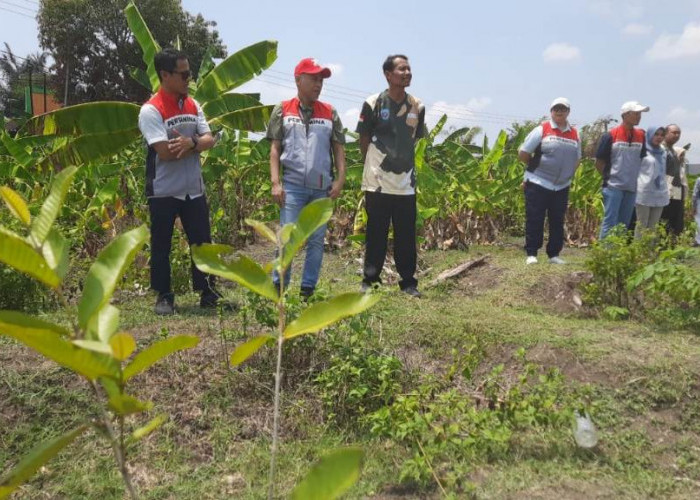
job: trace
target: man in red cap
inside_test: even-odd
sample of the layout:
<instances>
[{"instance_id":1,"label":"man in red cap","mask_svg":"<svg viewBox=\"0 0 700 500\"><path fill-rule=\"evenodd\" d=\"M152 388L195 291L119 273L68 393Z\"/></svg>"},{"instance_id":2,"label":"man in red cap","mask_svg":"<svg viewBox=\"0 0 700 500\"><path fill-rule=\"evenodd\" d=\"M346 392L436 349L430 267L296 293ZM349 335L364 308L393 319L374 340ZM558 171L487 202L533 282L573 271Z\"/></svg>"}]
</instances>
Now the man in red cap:
<instances>
[{"instance_id":1,"label":"man in red cap","mask_svg":"<svg viewBox=\"0 0 700 500\"><path fill-rule=\"evenodd\" d=\"M266 136L271 142L270 167L273 199L280 207L280 221L282 225L296 221L302 209L316 199L328 197L335 199L340 195L345 179L344 129L334 107L318 100L323 86L323 80L331 76L330 68L320 66L312 57L301 60L295 68L294 75L298 93L296 97L279 104L273 109ZM318 282L322 263L325 232L325 225L315 232L307 241L306 255L299 294L306 298L312 295ZM284 274L283 285L287 288L291 275L289 267ZM280 289L280 276L275 272L272 277L275 284Z\"/></svg>"}]
</instances>

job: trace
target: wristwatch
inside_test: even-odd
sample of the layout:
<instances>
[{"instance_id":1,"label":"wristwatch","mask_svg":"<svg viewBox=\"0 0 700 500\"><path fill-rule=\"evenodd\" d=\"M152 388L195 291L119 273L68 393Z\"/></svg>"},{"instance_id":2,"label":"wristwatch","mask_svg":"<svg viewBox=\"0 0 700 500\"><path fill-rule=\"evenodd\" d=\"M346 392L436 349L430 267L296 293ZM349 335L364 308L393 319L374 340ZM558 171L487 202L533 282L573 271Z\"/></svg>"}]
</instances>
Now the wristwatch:
<instances>
[{"instance_id":1,"label":"wristwatch","mask_svg":"<svg viewBox=\"0 0 700 500\"><path fill-rule=\"evenodd\" d=\"M198 140L197 136L192 136L191 139L193 143L193 145L192 150L196 150L198 144Z\"/></svg>"}]
</instances>

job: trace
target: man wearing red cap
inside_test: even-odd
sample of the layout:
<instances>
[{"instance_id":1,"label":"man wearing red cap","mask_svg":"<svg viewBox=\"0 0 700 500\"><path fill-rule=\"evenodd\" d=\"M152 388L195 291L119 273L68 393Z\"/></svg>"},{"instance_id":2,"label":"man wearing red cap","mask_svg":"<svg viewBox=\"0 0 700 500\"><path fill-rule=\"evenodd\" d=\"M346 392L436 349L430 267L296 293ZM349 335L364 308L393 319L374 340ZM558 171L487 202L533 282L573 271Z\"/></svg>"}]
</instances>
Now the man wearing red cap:
<instances>
[{"instance_id":1,"label":"man wearing red cap","mask_svg":"<svg viewBox=\"0 0 700 500\"><path fill-rule=\"evenodd\" d=\"M316 199L328 197L335 199L340 195L345 179L344 129L334 107L318 100L323 86L323 80L331 76L330 68L319 66L312 57L300 60L294 71L295 80L298 91L297 97L278 104L273 110L266 136L271 142L270 167L273 199L280 207L280 221L282 225L296 221L301 210L308 204ZM324 238L326 229L325 224L308 239L300 292L305 299L313 294L319 278L323 255ZM290 268L285 271L283 283L286 289L291 276ZM272 277L275 284L280 289L280 276L275 272ZM333 165L337 171L334 176Z\"/></svg>"}]
</instances>

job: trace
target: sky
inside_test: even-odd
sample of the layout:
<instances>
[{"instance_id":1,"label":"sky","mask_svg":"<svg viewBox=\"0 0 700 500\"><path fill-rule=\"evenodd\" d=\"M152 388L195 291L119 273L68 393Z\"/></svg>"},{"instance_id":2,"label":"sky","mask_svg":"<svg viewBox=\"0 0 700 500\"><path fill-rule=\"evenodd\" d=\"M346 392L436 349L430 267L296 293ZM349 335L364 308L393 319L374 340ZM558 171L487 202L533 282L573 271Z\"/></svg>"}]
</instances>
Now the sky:
<instances>
[{"instance_id":1,"label":"sky","mask_svg":"<svg viewBox=\"0 0 700 500\"><path fill-rule=\"evenodd\" d=\"M490 139L513 122L544 117L553 98L564 96L572 102L570 121L579 127L607 114L619 119L620 105L633 99L651 107L643 116L640 127L678 122L683 131L680 144L693 143L689 157L692 163L700 163L700 0L653 1L649 0L549 0L477 2L391 0L340 2L314 0L237 2L206 0L182 0L186 10L217 22L217 29L230 54L264 39L278 40L278 58L268 70L239 90L261 92L263 102L272 104L295 95L293 68L302 57L314 57L334 72L326 82L321 99L335 105L345 126L353 131L364 98L387 87L380 67L388 54L401 53L408 55L413 71L413 82L408 91L424 101L429 125L436 123L444 112L450 117L447 127L481 126ZM36 22L32 18L39 0L0 0L0 41L7 41L17 55L39 51Z\"/></svg>"}]
</instances>

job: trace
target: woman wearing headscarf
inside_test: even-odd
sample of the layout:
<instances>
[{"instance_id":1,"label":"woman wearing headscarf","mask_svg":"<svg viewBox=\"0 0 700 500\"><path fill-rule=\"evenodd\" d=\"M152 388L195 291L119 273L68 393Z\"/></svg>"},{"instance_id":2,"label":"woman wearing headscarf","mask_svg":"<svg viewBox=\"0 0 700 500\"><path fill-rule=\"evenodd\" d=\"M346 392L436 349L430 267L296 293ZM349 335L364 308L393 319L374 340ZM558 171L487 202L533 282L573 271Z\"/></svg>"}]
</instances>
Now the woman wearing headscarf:
<instances>
[{"instance_id":1,"label":"woman wearing headscarf","mask_svg":"<svg viewBox=\"0 0 700 500\"><path fill-rule=\"evenodd\" d=\"M666 178L667 151L661 147L666 131L664 127L652 126L646 130L646 155L642 160L637 186L636 209L637 221L635 231L635 237L640 238L644 232L655 227L659 222L663 209L669 202L669 196Z\"/></svg>"}]
</instances>

